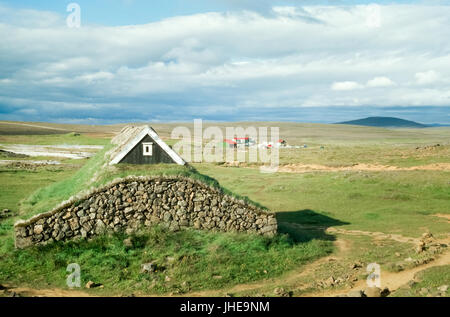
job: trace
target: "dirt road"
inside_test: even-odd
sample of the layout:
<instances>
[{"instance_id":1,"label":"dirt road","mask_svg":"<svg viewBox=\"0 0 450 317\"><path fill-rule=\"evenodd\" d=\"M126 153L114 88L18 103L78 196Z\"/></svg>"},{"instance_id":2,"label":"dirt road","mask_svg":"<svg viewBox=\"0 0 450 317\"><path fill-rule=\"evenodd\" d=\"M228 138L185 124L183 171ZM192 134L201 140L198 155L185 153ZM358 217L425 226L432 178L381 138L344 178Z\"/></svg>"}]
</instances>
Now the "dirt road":
<instances>
[{"instance_id":1,"label":"dirt road","mask_svg":"<svg viewBox=\"0 0 450 317\"><path fill-rule=\"evenodd\" d=\"M278 168L278 172L295 173L303 173L315 171L329 172L348 171L410 171L419 170L442 171L450 171L450 163L437 163L417 166L407 167L403 167L383 165L373 164L367 164L359 163L354 165L350 166L335 167L315 164L291 164L283 165Z\"/></svg>"}]
</instances>

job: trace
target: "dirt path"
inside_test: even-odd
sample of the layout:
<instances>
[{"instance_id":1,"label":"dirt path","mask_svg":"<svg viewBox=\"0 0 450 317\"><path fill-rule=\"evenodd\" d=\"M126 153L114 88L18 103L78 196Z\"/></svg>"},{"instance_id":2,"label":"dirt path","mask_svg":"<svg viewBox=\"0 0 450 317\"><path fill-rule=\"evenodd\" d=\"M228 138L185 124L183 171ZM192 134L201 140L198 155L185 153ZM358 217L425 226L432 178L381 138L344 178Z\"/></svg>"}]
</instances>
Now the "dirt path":
<instances>
[{"instance_id":1,"label":"dirt path","mask_svg":"<svg viewBox=\"0 0 450 317\"><path fill-rule=\"evenodd\" d=\"M372 237L375 239L388 239L403 243L417 243L421 240L418 238L407 237L397 234L388 234L380 232L371 232L359 230L347 230L339 228L329 227L331 228L326 229L326 232L331 233L336 233L348 235L364 235Z\"/></svg>"},{"instance_id":2,"label":"dirt path","mask_svg":"<svg viewBox=\"0 0 450 317\"><path fill-rule=\"evenodd\" d=\"M433 216L441 218L447 219L448 222L450 222L450 214L434 214Z\"/></svg>"},{"instance_id":3,"label":"dirt path","mask_svg":"<svg viewBox=\"0 0 450 317\"><path fill-rule=\"evenodd\" d=\"M339 237L334 243L338 250L338 252L332 256L325 257L290 272L284 276L254 283L241 284L225 290L213 290L197 292L193 292L185 295L194 297L199 296L223 296L227 294L239 293L264 289L274 288L281 284L294 284L315 271L321 265L330 261L336 261L344 257L346 253L351 252L351 245L350 241ZM440 255L437 259L426 264L422 265L396 273L386 271L381 274L382 287L388 287L392 292L414 278L415 274L431 267L450 264L450 249L448 251ZM417 243L421 240L417 238L407 237L397 234L388 234L380 232L371 232L359 230L347 230L330 227L326 231L330 233L336 233L344 235L364 235L369 236L375 239L389 239L403 243ZM327 290L316 292L303 294L302 296L314 297L315 296L335 296L345 294L352 290L363 289L366 287L366 281L362 280L357 282L353 287L342 290ZM305 289L309 286L300 284L295 286L297 290ZM448 243L450 239L446 238L438 241L444 243ZM303 226L306 228L311 228L311 226Z\"/></svg>"},{"instance_id":4,"label":"dirt path","mask_svg":"<svg viewBox=\"0 0 450 317\"><path fill-rule=\"evenodd\" d=\"M27 287L8 287L8 285L5 285L9 294L13 292L23 297L93 297L94 295L78 290L67 290L55 288L51 289L35 289Z\"/></svg>"},{"instance_id":5,"label":"dirt path","mask_svg":"<svg viewBox=\"0 0 450 317\"><path fill-rule=\"evenodd\" d=\"M441 254L438 258L433 261L426 264L422 265L396 273L385 271L381 271L380 275L381 287L382 289L386 287L392 292L396 290L410 281L414 279L414 278L417 273L432 267L446 265L450 265L450 250L448 250ZM363 290L367 285L365 280L361 280L356 283L353 287L342 290L326 290L322 292L317 292L305 294L304 296L313 297L330 297L347 294L349 292L355 290Z\"/></svg>"},{"instance_id":6,"label":"dirt path","mask_svg":"<svg viewBox=\"0 0 450 317\"><path fill-rule=\"evenodd\" d=\"M417 166L409 167L403 167L383 165L373 164L367 164L360 163L350 166L334 167L322 165L314 164L289 164L278 167L278 172L297 173L304 173L316 171L330 172L345 171L410 171L419 170L442 171L450 171L450 163L437 163Z\"/></svg>"}]
</instances>

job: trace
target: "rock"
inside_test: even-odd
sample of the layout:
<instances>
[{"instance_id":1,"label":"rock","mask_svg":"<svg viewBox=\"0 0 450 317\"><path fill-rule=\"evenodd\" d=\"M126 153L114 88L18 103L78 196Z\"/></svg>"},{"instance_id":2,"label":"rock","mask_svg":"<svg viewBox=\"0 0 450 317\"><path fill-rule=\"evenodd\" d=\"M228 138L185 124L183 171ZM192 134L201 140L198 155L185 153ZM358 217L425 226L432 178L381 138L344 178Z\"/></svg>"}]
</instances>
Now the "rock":
<instances>
[{"instance_id":1,"label":"rock","mask_svg":"<svg viewBox=\"0 0 450 317\"><path fill-rule=\"evenodd\" d=\"M131 207L127 207L126 209L125 207L124 213L127 214L133 211L133 208Z\"/></svg>"},{"instance_id":2,"label":"rock","mask_svg":"<svg viewBox=\"0 0 450 317\"><path fill-rule=\"evenodd\" d=\"M276 296L285 297L290 297L291 295L291 293L287 292L284 288L278 287L279 288L275 288L274 293Z\"/></svg>"},{"instance_id":3,"label":"rock","mask_svg":"<svg viewBox=\"0 0 450 317\"><path fill-rule=\"evenodd\" d=\"M128 248L134 247L133 246L132 240L130 237L123 240L123 245Z\"/></svg>"},{"instance_id":4,"label":"rock","mask_svg":"<svg viewBox=\"0 0 450 317\"><path fill-rule=\"evenodd\" d=\"M441 292L445 292L443 293L447 292L447 291L449 287L448 285L443 285L437 288L437 290Z\"/></svg>"},{"instance_id":5,"label":"rock","mask_svg":"<svg viewBox=\"0 0 450 317\"><path fill-rule=\"evenodd\" d=\"M96 227L95 230L96 234L100 234L103 233L106 227L106 226L102 220L98 219L96 223Z\"/></svg>"},{"instance_id":6,"label":"rock","mask_svg":"<svg viewBox=\"0 0 450 317\"><path fill-rule=\"evenodd\" d=\"M69 224L72 231L76 230L80 227L79 224L78 220L77 218L73 218L69 220Z\"/></svg>"},{"instance_id":7,"label":"rock","mask_svg":"<svg viewBox=\"0 0 450 317\"><path fill-rule=\"evenodd\" d=\"M88 232L89 231L87 231L83 228L81 228L80 231L82 238L87 238Z\"/></svg>"},{"instance_id":8,"label":"rock","mask_svg":"<svg viewBox=\"0 0 450 317\"><path fill-rule=\"evenodd\" d=\"M421 253L425 250L425 246L423 245L417 245L415 249L416 254L417 253Z\"/></svg>"},{"instance_id":9,"label":"rock","mask_svg":"<svg viewBox=\"0 0 450 317\"><path fill-rule=\"evenodd\" d=\"M9 209L3 209L1 213L2 215L7 216L11 213L11 210Z\"/></svg>"},{"instance_id":10,"label":"rock","mask_svg":"<svg viewBox=\"0 0 450 317\"><path fill-rule=\"evenodd\" d=\"M382 290L380 288L376 287L366 287L364 291L364 295L367 297L381 297L381 294Z\"/></svg>"},{"instance_id":11,"label":"rock","mask_svg":"<svg viewBox=\"0 0 450 317\"><path fill-rule=\"evenodd\" d=\"M215 275L214 277L213 275L213 279L222 279L223 277L219 275Z\"/></svg>"},{"instance_id":12,"label":"rock","mask_svg":"<svg viewBox=\"0 0 450 317\"><path fill-rule=\"evenodd\" d=\"M345 281L344 280L344 279L340 277L339 277L335 280L335 284L339 284Z\"/></svg>"},{"instance_id":13,"label":"rock","mask_svg":"<svg viewBox=\"0 0 450 317\"><path fill-rule=\"evenodd\" d=\"M275 288L274 293L275 295L279 295L284 293L286 291L282 288Z\"/></svg>"},{"instance_id":14,"label":"rock","mask_svg":"<svg viewBox=\"0 0 450 317\"><path fill-rule=\"evenodd\" d=\"M136 231L132 228L127 228L125 231L126 234L129 235L130 235L134 232Z\"/></svg>"},{"instance_id":15,"label":"rock","mask_svg":"<svg viewBox=\"0 0 450 317\"><path fill-rule=\"evenodd\" d=\"M411 288L417 284L417 282L413 280L409 280L411 281L408 281L407 285L410 289Z\"/></svg>"},{"instance_id":16,"label":"rock","mask_svg":"<svg viewBox=\"0 0 450 317\"><path fill-rule=\"evenodd\" d=\"M3 209L0 213L0 219L2 218L6 218L12 216L11 211L12 210L7 209Z\"/></svg>"},{"instance_id":17,"label":"rock","mask_svg":"<svg viewBox=\"0 0 450 317\"><path fill-rule=\"evenodd\" d=\"M152 262L148 262L150 263L145 263L141 265L141 273L152 273L156 271L156 265Z\"/></svg>"},{"instance_id":18,"label":"rock","mask_svg":"<svg viewBox=\"0 0 450 317\"><path fill-rule=\"evenodd\" d=\"M421 288L419 292L419 294L423 295L424 296L428 294L429 294L429 292L428 288Z\"/></svg>"},{"instance_id":19,"label":"rock","mask_svg":"<svg viewBox=\"0 0 450 317\"><path fill-rule=\"evenodd\" d=\"M165 282L170 282L171 280L171 278L170 277L166 275L165 278Z\"/></svg>"},{"instance_id":20,"label":"rock","mask_svg":"<svg viewBox=\"0 0 450 317\"><path fill-rule=\"evenodd\" d=\"M362 268L363 264L359 261L352 263L350 266L351 269L355 269Z\"/></svg>"},{"instance_id":21,"label":"rock","mask_svg":"<svg viewBox=\"0 0 450 317\"><path fill-rule=\"evenodd\" d=\"M333 286L335 284L335 280L333 276L329 277L325 282L325 285L329 286Z\"/></svg>"},{"instance_id":22,"label":"rock","mask_svg":"<svg viewBox=\"0 0 450 317\"><path fill-rule=\"evenodd\" d=\"M395 252L395 256L400 257L401 255L401 253L397 252Z\"/></svg>"},{"instance_id":23,"label":"rock","mask_svg":"<svg viewBox=\"0 0 450 317\"><path fill-rule=\"evenodd\" d=\"M103 288L103 285L99 283L96 283L92 281L90 281L84 286L89 289L94 288Z\"/></svg>"},{"instance_id":24,"label":"rock","mask_svg":"<svg viewBox=\"0 0 450 317\"><path fill-rule=\"evenodd\" d=\"M400 262L398 262L395 264L395 268L399 271L403 271L404 269L404 263Z\"/></svg>"},{"instance_id":25,"label":"rock","mask_svg":"<svg viewBox=\"0 0 450 317\"><path fill-rule=\"evenodd\" d=\"M34 230L32 231L36 234L41 234L43 230L43 225L36 225L35 227L34 225Z\"/></svg>"},{"instance_id":26,"label":"rock","mask_svg":"<svg viewBox=\"0 0 450 317\"><path fill-rule=\"evenodd\" d=\"M385 297L389 296L391 292L390 292L389 288L385 287L381 292L381 297Z\"/></svg>"},{"instance_id":27,"label":"rock","mask_svg":"<svg viewBox=\"0 0 450 317\"><path fill-rule=\"evenodd\" d=\"M363 291L359 290L355 290L351 291L347 293L347 297L365 297L365 295Z\"/></svg>"}]
</instances>

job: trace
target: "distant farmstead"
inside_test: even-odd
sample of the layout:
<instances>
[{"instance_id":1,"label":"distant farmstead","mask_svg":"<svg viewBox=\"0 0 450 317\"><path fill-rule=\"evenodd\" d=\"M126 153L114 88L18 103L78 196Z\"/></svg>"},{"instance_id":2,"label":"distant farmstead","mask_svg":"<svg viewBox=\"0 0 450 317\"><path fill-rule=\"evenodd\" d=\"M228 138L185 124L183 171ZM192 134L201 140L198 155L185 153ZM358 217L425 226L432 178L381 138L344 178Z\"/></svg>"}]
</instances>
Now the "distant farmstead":
<instances>
[{"instance_id":1,"label":"distant farmstead","mask_svg":"<svg viewBox=\"0 0 450 317\"><path fill-rule=\"evenodd\" d=\"M109 164L111 165L123 163L132 164L147 164L170 163L174 163L180 165L184 165L187 163L174 150L165 143L151 127L147 126L132 127L128 126L123 129L111 142L116 146L110 154L111 160Z\"/></svg>"},{"instance_id":2,"label":"distant farmstead","mask_svg":"<svg viewBox=\"0 0 450 317\"><path fill-rule=\"evenodd\" d=\"M231 139L224 139L223 145L226 146L230 147L228 148L247 147L252 146L256 144L256 143L252 138L248 137L235 137Z\"/></svg>"}]
</instances>

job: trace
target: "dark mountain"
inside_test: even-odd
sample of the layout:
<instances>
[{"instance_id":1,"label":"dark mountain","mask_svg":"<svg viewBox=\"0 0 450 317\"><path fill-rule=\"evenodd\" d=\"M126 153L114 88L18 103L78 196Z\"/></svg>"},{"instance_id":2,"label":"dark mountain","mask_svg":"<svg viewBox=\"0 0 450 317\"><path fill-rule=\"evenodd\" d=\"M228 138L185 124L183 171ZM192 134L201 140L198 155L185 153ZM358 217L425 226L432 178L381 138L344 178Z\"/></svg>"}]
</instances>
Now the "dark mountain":
<instances>
[{"instance_id":1,"label":"dark mountain","mask_svg":"<svg viewBox=\"0 0 450 317\"><path fill-rule=\"evenodd\" d=\"M428 127L427 125L418 123L417 122L391 117L368 117L368 118L336 123L339 124L358 125L365 126L380 127L403 128L424 128Z\"/></svg>"},{"instance_id":2,"label":"dark mountain","mask_svg":"<svg viewBox=\"0 0 450 317\"><path fill-rule=\"evenodd\" d=\"M450 127L450 125L448 124L444 124L434 123L432 124L428 124L429 127Z\"/></svg>"}]
</instances>

